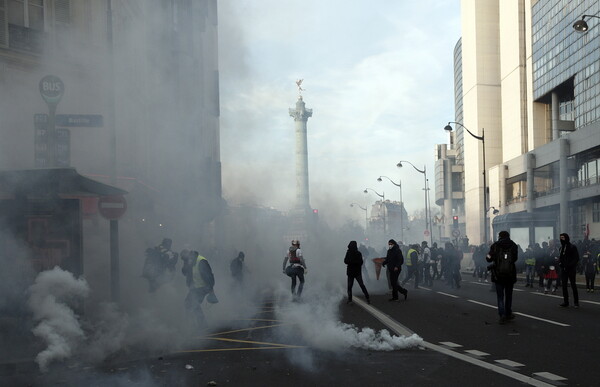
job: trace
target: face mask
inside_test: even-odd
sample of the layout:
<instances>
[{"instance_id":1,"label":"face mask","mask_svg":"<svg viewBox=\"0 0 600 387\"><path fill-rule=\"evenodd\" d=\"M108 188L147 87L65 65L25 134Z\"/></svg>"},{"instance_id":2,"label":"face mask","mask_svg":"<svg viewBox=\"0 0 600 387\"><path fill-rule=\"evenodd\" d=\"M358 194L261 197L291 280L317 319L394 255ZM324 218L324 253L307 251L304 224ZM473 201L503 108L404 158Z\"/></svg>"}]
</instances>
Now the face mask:
<instances>
[{"instance_id":1,"label":"face mask","mask_svg":"<svg viewBox=\"0 0 600 387\"><path fill-rule=\"evenodd\" d=\"M391 250L393 247L393 245L388 245L388 250Z\"/></svg>"}]
</instances>

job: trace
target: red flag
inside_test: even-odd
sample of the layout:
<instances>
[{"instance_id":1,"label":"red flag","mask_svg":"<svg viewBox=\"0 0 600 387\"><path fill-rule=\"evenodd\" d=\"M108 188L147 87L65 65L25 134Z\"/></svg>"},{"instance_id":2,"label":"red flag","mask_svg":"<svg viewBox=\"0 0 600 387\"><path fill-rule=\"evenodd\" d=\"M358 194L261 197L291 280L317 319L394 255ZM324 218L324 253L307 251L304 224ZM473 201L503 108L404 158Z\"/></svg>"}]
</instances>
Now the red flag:
<instances>
[{"instance_id":1,"label":"red flag","mask_svg":"<svg viewBox=\"0 0 600 387\"><path fill-rule=\"evenodd\" d=\"M376 279L379 280L382 264L385 260L385 258L373 258L372 261L373 261L375 265Z\"/></svg>"}]
</instances>

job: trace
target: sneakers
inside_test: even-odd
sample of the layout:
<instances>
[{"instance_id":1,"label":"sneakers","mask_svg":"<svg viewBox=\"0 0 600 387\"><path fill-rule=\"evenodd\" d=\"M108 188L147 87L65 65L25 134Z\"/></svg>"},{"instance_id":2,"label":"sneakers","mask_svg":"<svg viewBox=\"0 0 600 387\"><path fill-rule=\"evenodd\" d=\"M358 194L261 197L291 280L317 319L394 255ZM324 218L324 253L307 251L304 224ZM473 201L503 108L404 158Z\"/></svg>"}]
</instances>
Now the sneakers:
<instances>
[{"instance_id":1,"label":"sneakers","mask_svg":"<svg viewBox=\"0 0 600 387\"><path fill-rule=\"evenodd\" d=\"M577 303L578 304L574 304L574 308L579 308L579 304Z\"/></svg>"},{"instance_id":2,"label":"sneakers","mask_svg":"<svg viewBox=\"0 0 600 387\"><path fill-rule=\"evenodd\" d=\"M392 301L398 301L398 298L391 298L387 300L391 302Z\"/></svg>"},{"instance_id":3,"label":"sneakers","mask_svg":"<svg viewBox=\"0 0 600 387\"><path fill-rule=\"evenodd\" d=\"M515 314L513 314L511 313L510 315L506 316L506 319L509 320L514 320L515 318Z\"/></svg>"},{"instance_id":4,"label":"sneakers","mask_svg":"<svg viewBox=\"0 0 600 387\"><path fill-rule=\"evenodd\" d=\"M506 317L502 316L501 316L499 320L499 324L502 325L506 324L507 320Z\"/></svg>"},{"instance_id":5,"label":"sneakers","mask_svg":"<svg viewBox=\"0 0 600 387\"><path fill-rule=\"evenodd\" d=\"M408 290L405 289L403 293L404 299L405 301L407 298Z\"/></svg>"},{"instance_id":6,"label":"sneakers","mask_svg":"<svg viewBox=\"0 0 600 387\"><path fill-rule=\"evenodd\" d=\"M366 300L367 304L371 305L369 304L371 304L370 299L371 298L367 298Z\"/></svg>"},{"instance_id":7,"label":"sneakers","mask_svg":"<svg viewBox=\"0 0 600 387\"><path fill-rule=\"evenodd\" d=\"M564 302L558 305L561 307L567 307L570 305L568 303L564 303Z\"/></svg>"},{"instance_id":8,"label":"sneakers","mask_svg":"<svg viewBox=\"0 0 600 387\"><path fill-rule=\"evenodd\" d=\"M353 303L352 299L348 299L346 303L347 304L353 304Z\"/></svg>"}]
</instances>

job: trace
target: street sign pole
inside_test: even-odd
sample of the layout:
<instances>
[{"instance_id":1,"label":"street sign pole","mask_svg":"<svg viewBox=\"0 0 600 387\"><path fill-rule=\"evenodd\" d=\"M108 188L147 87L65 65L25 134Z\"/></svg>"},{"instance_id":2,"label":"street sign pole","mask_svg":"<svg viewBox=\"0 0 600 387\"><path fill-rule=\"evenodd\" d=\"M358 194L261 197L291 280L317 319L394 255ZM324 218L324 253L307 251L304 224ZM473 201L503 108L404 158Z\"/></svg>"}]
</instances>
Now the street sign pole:
<instances>
[{"instance_id":1,"label":"street sign pole","mask_svg":"<svg viewBox=\"0 0 600 387\"><path fill-rule=\"evenodd\" d=\"M39 90L42 97L46 103L49 110L47 130L47 142L48 146L47 150L48 154L48 167L56 167L56 130L55 126L56 114L56 108L64 93L64 84L60 78L52 75L47 75L42 78L39 83Z\"/></svg>"}]
</instances>

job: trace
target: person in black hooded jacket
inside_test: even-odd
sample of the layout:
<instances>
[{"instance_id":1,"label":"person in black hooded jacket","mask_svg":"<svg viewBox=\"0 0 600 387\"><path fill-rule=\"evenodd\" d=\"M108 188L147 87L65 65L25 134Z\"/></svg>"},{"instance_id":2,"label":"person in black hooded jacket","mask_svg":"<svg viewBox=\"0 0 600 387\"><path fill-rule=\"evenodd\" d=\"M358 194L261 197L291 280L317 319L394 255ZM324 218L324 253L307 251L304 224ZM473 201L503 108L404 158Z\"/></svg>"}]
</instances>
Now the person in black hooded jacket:
<instances>
[{"instance_id":1,"label":"person in black hooded jacket","mask_svg":"<svg viewBox=\"0 0 600 387\"><path fill-rule=\"evenodd\" d=\"M518 247L510 238L510 234L506 231L500 231L498 241L492 244L485 260L492 263L490 267L492 271L492 282L494 282L496 287L498 310L501 325L514 318L512 311L513 288L517 278L516 267L515 263L518 259ZM509 272L505 274L499 271L500 266L505 267L503 262L499 260L507 260Z\"/></svg>"},{"instance_id":2,"label":"person in black hooded jacket","mask_svg":"<svg viewBox=\"0 0 600 387\"><path fill-rule=\"evenodd\" d=\"M559 265L561 270L563 296L564 302L559 306L564 307L569 307L569 302L568 287L567 280L570 282L573 293L574 304L575 308L579 307L578 290L577 291L576 279L577 265L579 261L579 254L576 246L570 243L570 238L568 234L562 233L560 236L560 242L561 246L559 252Z\"/></svg>"},{"instance_id":3,"label":"person in black hooded jacket","mask_svg":"<svg viewBox=\"0 0 600 387\"><path fill-rule=\"evenodd\" d=\"M351 241L348 246L348 249L343 262L347 265L347 287L348 299L347 303L352 303L352 291L354 280L356 279L363 293L368 304L370 304L370 298L362 278L362 272L363 260L362 253L358 250L357 241Z\"/></svg>"},{"instance_id":4,"label":"person in black hooded jacket","mask_svg":"<svg viewBox=\"0 0 600 387\"><path fill-rule=\"evenodd\" d=\"M385 260L382 264L383 267L387 266L387 270L390 275L390 280L392 287L392 298L388 301L394 301L398 300L398 294L399 292L404 295L405 301L407 297L407 290L398 284L398 279L401 272L401 267L404 262L404 258L398 244L394 239L390 239L388 243L388 249Z\"/></svg>"}]
</instances>

